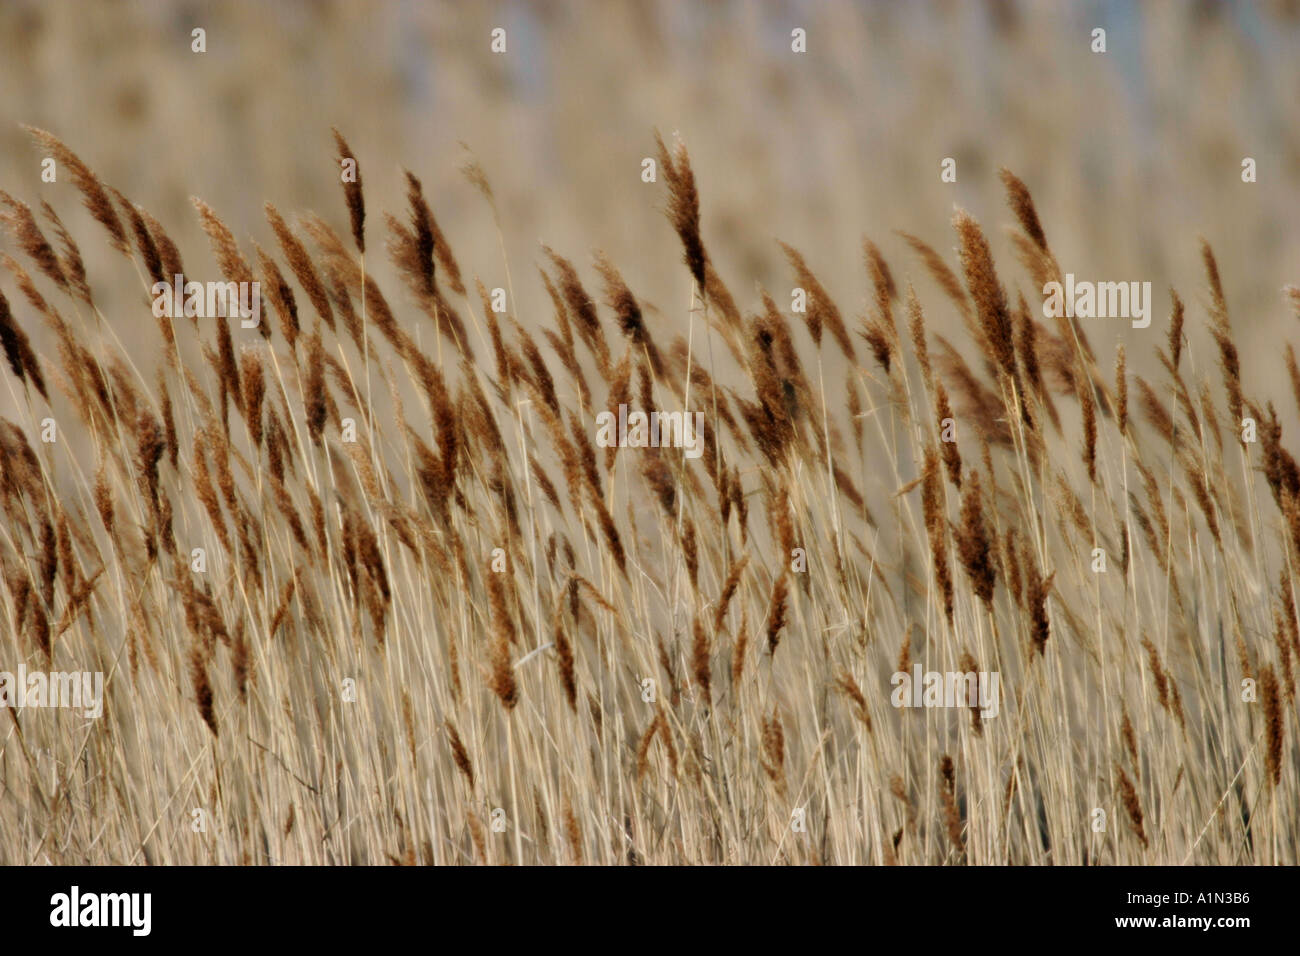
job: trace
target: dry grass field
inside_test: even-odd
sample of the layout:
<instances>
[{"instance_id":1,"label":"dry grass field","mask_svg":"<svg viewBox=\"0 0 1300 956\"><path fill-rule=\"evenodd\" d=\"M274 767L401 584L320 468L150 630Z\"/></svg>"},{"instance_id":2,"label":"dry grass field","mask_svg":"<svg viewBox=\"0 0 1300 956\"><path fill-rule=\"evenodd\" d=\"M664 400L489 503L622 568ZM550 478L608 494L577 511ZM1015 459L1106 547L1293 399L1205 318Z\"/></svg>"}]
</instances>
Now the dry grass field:
<instances>
[{"instance_id":1,"label":"dry grass field","mask_svg":"<svg viewBox=\"0 0 1300 956\"><path fill-rule=\"evenodd\" d=\"M623 188L602 187L604 219L638 224L604 242L553 218L590 200L582 177L545 174L539 235L523 233L495 179L543 176L518 153L471 149L424 179L426 159L328 121L299 141L256 138L241 150L293 153L309 172L287 204L254 177L241 185L235 226L196 172L186 207L156 214L147 179L119 190L73 127L51 132L16 117L5 165L26 170L18 185L0 181L0 672L102 673L102 715L77 707L6 706L0 714L0 864L1291 864L1300 858L1296 672L1300 667L1300 468L1293 454L1300 401L1300 290L1273 279L1298 240L1293 227L1254 258L1228 227L1188 232L1180 210L1156 252L1111 227L1134 266L1072 252L1106 236L1094 219L1053 220L1012 156L962 180L977 216L937 191L942 148L924 163L929 199L879 225L841 207L795 204L780 242L768 206L747 233L734 194L715 233L710 190L727 191L726 165L687 134L647 123L631 143ZM1125 319L1045 316L1043 287L1076 272L1084 279L1155 279L1147 329ZM201 283L258 283L262 313L255 328L226 315L157 315L177 274ZM698 447L608 447L599 423L620 409L701 414ZM896 706L895 673L978 673L985 706ZM830 274L806 243L820 215L840 241ZM1100 218L1123 204L1102 188L1089 208ZM40 159L53 158L58 182L40 184ZM656 182L639 181L641 156L655 160ZM1230 158L1224 188L1246 187Z\"/></svg>"}]
</instances>

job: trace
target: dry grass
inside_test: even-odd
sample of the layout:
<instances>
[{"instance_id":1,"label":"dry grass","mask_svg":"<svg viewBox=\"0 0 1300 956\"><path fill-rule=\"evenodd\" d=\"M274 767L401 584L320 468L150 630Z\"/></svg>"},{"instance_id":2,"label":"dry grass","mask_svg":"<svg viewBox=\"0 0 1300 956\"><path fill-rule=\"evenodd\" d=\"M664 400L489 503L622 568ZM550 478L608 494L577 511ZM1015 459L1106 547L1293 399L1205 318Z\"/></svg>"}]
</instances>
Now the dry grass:
<instances>
[{"instance_id":1,"label":"dry grass","mask_svg":"<svg viewBox=\"0 0 1300 956\"><path fill-rule=\"evenodd\" d=\"M1297 863L1300 827L1295 729L1296 561L1300 556L1300 475L1268 398L1252 394L1250 364L1238 354L1213 252L1203 245L1216 380L1183 329L1184 304L1174 295L1164 383L1137 379L1139 413L1130 416L1125 352L1108 369L1105 326L1038 322L1038 296L1010 295L979 223L956 214L957 264L910 235L907 274L934 276L947 299L926 305L869 240L863 246L869 310L860 321L871 364L861 364L842 314L799 251L784 245L792 280L812 295L807 315L790 317L763 291L744 316L706 249L707 219L685 145L658 142L669 223L682 242L681 311L647 309L615 263L596 253L590 267L548 247L539 266L554 316L495 314L484 282L471 294L417 177L406 173L410 224L386 215L386 249L407 288L385 293L363 259L367 224L360 177L342 191L355 254L323 218L287 219L267 204L268 234L248 257L212 207L194 200L220 271L192 279L259 280L268 309L257 331L220 319L161 321L160 354L120 340L88 289L77 246L45 203L53 244L28 206L2 193L4 224L38 276L8 256L0 329L16 421L0 421L0 666L104 672L103 719L58 710L6 710L0 735L0 862L113 863ZM180 253L154 218L106 185L56 137L32 133L63 165L121 261L120 281L141 287L181 269ZM1001 714L890 706L890 674L915 662L932 671L987 669L1001 674ZM704 412L706 449L695 461L673 448L596 448L594 413L619 406ZM1026 184L1004 172L1029 292L1060 272ZM954 309L972 337L963 348L927 330L926 309ZM826 383L847 360L847 414ZM475 161L465 172L497 217L486 175ZM1260 440L1242 444L1239 417L1256 417ZM44 418L57 422L58 441L40 440ZM358 158L336 130L336 156Z\"/></svg>"}]
</instances>

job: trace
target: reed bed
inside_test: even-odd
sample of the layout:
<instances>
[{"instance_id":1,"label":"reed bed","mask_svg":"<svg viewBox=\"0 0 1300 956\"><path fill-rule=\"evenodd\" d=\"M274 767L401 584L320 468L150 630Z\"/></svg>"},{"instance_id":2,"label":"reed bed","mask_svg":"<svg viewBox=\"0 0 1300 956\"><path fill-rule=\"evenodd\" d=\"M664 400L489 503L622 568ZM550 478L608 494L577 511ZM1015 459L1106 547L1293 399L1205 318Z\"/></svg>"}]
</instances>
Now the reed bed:
<instances>
[{"instance_id":1,"label":"reed bed","mask_svg":"<svg viewBox=\"0 0 1300 956\"><path fill-rule=\"evenodd\" d=\"M507 261L462 268L415 173L405 172L408 209L368 215L360 176L323 215L267 209L264 234L241 245L213 207L194 201L216 268L171 241L162 223L110 186L52 133L29 131L69 179L36 208L0 192L0 211L16 254L0 256L0 342L12 418L0 421L0 669L103 672L105 713L7 707L0 730L0 862L121 864L1296 864L1300 816L1295 732L1300 470L1284 443L1275 403L1300 402L1295 356L1239 356L1213 250L1202 244L1206 281L1145 332L1165 374L1152 382L1131 373L1110 325L1042 317L1042 284L1063 275L1026 185L1004 170L1017 263L996 263L983 227L960 209L952 220L955 256L902 233L911 258L892 263L864 240L861 315L842 313L799 250L784 246L790 284L807 292L807 311L792 312L786 287L737 298L710 258L700 194L685 145L655 139L668 229L645 242L680 245L679 307L652 311L604 254L547 248L512 277L545 288L550 315L517 315L510 278L503 312L481 274L511 276ZM258 281L265 309L255 330L225 318L158 318L157 349L124 340L89 286L79 246L51 204L78 192L147 310L155 281ZM704 412L703 451L597 445L596 416L620 407ZM923 669L1000 674L1000 710L894 707L891 675ZM1285 359L1295 395L1255 395L1249 370ZM498 231L503 229L486 173L474 162L465 171ZM383 257L402 284L382 289L374 273ZM332 159L361 160L337 130Z\"/></svg>"}]
</instances>

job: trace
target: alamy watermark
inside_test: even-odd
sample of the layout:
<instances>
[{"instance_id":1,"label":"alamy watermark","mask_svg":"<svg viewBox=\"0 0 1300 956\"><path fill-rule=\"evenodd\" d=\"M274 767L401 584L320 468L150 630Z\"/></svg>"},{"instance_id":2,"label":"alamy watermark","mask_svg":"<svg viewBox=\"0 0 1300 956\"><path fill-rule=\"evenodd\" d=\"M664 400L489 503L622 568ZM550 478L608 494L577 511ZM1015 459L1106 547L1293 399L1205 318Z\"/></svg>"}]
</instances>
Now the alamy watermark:
<instances>
[{"instance_id":1,"label":"alamy watermark","mask_svg":"<svg viewBox=\"0 0 1300 956\"><path fill-rule=\"evenodd\" d=\"M902 671L892 674L891 704L896 708L913 707L947 707L980 708L980 718L996 718L1000 711L1000 672L923 672L920 663L914 665L912 673Z\"/></svg>"},{"instance_id":2,"label":"alamy watermark","mask_svg":"<svg viewBox=\"0 0 1300 956\"><path fill-rule=\"evenodd\" d=\"M51 896L50 925L56 927L131 927L134 936L148 936L151 931L151 893L82 893L78 885L72 885L69 893L58 893Z\"/></svg>"},{"instance_id":3,"label":"alamy watermark","mask_svg":"<svg viewBox=\"0 0 1300 956\"><path fill-rule=\"evenodd\" d=\"M703 438L704 416L702 412L671 412L633 410L629 414L627 404L619 404L617 418L612 411L603 411L596 415L597 432L596 439L597 445L603 448L616 447L683 447L687 458L696 459L703 454Z\"/></svg>"},{"instance_id":4,"label":"alamy watermark","mask_svg":"<svg viewBox=\"0 0 1300 956\"><path fill-rule=\"evenodd\" d=\"M256 328L260 322L261 310L260 282L186 282L183 275L177 273L172 284L160 281L153 284L151 292L154 298L152 308L154 316L175 318L177 308L187 317L240 317L241 328Z\"/></svg>"},{"instance_id":5,"label":"alamy watermark","mask_svg":"<svg viewBox=\"0 0 1300 956\"><path fill-rule=\"evenodd\" d=\"M28 672L25 665L19 665L17 674L0 670L0 706L20 709L30 707L38 708L57 707L82 709L85 717L97 720L103 713L103 672Z\"/></svg>"},{"instance_id":6,"label":"alamy watermark","mask_svg":"<svg viewBox=\"0 0 1300 956\"><path fill-rule=\"evenodd\" d=\"M1152 301L1151 282L1106 282L1076 281L1073 273L1066 273L1064 287L1060 282L1052 281L1045 283L1042 290L1045 297L1043 309L1046 318L1130 318L1134 328L1145 328L1150 325Z\"/></svg>"}]
</instances>

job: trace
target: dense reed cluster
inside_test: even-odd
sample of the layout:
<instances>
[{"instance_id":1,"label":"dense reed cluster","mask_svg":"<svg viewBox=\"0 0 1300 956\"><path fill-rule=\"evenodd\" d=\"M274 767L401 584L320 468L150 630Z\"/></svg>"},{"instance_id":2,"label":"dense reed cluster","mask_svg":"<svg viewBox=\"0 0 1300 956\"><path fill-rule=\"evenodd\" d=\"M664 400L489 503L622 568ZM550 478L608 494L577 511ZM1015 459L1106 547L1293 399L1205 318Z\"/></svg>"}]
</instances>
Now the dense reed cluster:
<instances>
[{"instance_id":1,"label":"dense reed cluster","mask_svg":"<svg viewBox=\"0 0 1300 956\"><path fill-rule=\"evenodd\" d=\"M521 316L458 261L417 176L406 171L407 210L367 219L361 176L343 182L344 235L319 214L285 215L268 202L264 238L243 247L211 206L193 200L217 270L177 248L158 219L109 186L53 134L29 131L74 185L149 310L154 285L185 277L259 283L267 309L255 330L227 318L157 318L158 350L121 340L121 318L98 308L78 246L53 208L0 193L0 215L17 255L1 254L0 334L10 415L0 422L0 670L102 671L105 713L7 708L0 731L0 863L81 863L1297 863L1300 811L1295 736L1300 477L1273 402L1253 390L1245 369L1276 359L1239 355L1213 251L1203 244L1211 357L1195 350L1183 326L1193 309L1171 290L1167 339L1150 327L1163 378L1134 376L1110 326L1064 317L1045 325L1038 290L1063 274L1025 183L1004 170L1019 279L998 266L981 224L957 211L955 260L908 233L905 272L864 239L864 313L847 318L796 248L781 248L807 309L787 312L788 290L760 290L744 311L708 253L699 191L685 146L656 140L668 222L682 246L681 312L648 310L614 261L543 247L535 274L552 314ZM704 412L703 455L691 460L679 448L597 447L594 416L623 406ZM997 672L1001 708L895 708L890 677L918 666L930 671ZM475 162L464 171L502 229L487 175ZM373 272L381 247L403 289L382 289ZM1300 373L1290 344L1283 357L1300 408ZM334 160L360 163L337 130Z\"/></svg>"}]
</instances>

